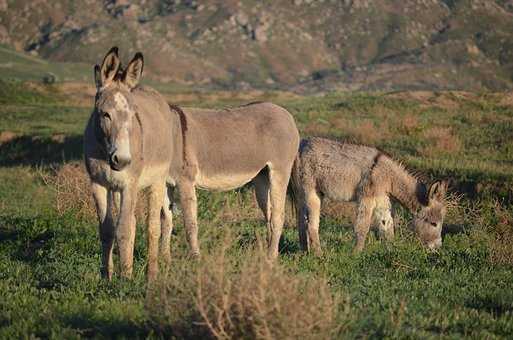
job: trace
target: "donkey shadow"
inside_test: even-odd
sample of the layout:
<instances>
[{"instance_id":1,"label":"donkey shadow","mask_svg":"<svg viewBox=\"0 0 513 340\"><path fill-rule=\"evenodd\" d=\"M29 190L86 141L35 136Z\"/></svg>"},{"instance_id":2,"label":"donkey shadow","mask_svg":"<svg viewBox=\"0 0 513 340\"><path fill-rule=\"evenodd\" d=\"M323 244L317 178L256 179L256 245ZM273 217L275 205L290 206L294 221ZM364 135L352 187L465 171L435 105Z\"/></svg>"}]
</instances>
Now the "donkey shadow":
<instances>
[{"instance_id":1,"label":"donkey shadow","mask_svg":"<svg viewBox=\"0 0 513 340\"><path fill-rule=\"evenodd\" d=\"M76 160L82 159L83 155L83 139L81 135L63 136L57 135L52 137L21 136L11 139L0 144L0 166L12 167L21 165L36 166L55 163L61 163L65 161Z\"/></svg>"}]
</instances>

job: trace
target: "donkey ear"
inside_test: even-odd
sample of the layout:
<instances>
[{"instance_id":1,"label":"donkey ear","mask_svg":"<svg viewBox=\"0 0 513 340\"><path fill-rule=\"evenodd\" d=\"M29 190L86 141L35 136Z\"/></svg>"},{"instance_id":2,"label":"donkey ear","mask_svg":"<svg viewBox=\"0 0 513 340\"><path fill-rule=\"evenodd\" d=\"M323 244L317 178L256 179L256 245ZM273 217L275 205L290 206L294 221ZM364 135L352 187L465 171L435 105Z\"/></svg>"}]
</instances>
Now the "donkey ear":
<instances>
[{"instance_id":1,"label":"donkey ear","mask_svg":"<svg viewBox=\"0 0 513 340\"><path fill-rule=\"evenodd\" d=\"M112 81L116 75L120 66L120 61L118 55L118 47L112 47L106 55L103 60L102 65L100 71L100 75L101 85L105 85L107 83Z\"/></svg>"},{"instance_id":2,"label":"donkey ear","mask_svg":"<svg viewBox=\"0 0 513 340\"><path fill-rule=\"evenodd\" d=\"M130 62L127 67L123 75L122 81L126 85L131 89L135 88L138 84L141 78L143 70L144 65L144 61L142 53L137 52L134 57Z\"/></svg>"},{"instance_id":3,"label":"donkey ear","mask_svg":"<svg viewBox=\"0 0 513 340\"><path fill-rule=\"evenodd\" d=\"M429 196L429 201L434 200L442 201L444 199L447 189L447 182L443 181L437 181L430 186L429 191L428 198Z\"/></svg>"},{"instance_id":4,"label":"donkey ear","mask_svg":"<svg viewBox=\"0 0 513 340\"><path fill-rule=\"evenodd\" d=\"M100 71L100 66L96 64L94 67L94 79L97 90L102 86Z\"/></svg>"}]
</instances>

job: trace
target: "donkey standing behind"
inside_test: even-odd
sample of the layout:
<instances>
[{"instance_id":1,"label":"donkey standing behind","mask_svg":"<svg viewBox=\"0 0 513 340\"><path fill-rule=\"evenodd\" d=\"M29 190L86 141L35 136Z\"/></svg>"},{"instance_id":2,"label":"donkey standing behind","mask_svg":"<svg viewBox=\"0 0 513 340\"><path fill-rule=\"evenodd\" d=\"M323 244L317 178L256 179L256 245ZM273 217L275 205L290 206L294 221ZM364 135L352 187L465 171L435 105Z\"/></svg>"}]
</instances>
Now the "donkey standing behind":
<instances>
[{"instance_id":1,"label":"donkey standing behind","mask_svg":"<svg viewBox=\"0 0 513 340\"><path fill-rule=\"evenodd\" d=\"M95 106L85 130L84 143L85 159L100 224L100 237L102 245L102 276L111 279L113 269L112 251L114 237L118 243L122 276L131 277L135 234L135 220L134 211L138 190L150 187L148 223L148 280L154 279L158 273L159 243L160 238L160 257L170 262L170 237L172 229L172 215L166 190L166 184L178 187L188 241L192 254L199 254L195 187L211 190L229 190L253 181L268 224L269 253L272 258L278 256L278 242L282 232L285 198L291 170L299 144L299 135L293 118L284 108L268 103L251 104L228 110L182 110L178 107L168 105L164 98L153 89L138 86L144 63L142 54L138 52L123 71L120 65L118 49L114 47L106 54L101 67L95 66L96 93ZM116 193L120 193L120 209L116 224L113 215Z\"/></svg>"},{"instance_id":2,"label":"donkey standing behind","mask_svg":"<svg viewBox=\"0 0 513 340\"><path fill-rule=\"evenodd\" d=\"M441 235L442 225L446 209L444 198L446 190L446 183L437 182L430 186L429 190L400 164L378 150L368 146L349 144L321 138L310 138L301 141L300 148L292 170L291 183L296 201L299 236L302 249L307 250L312 247L315 254L321 254L319 235L319 220L322 197L327 197L336 201L357 201L357 214L355 226L356 241L355 252L362 251L370 226L373 212L379 202L387 201L389 195L395 198L404 206L414 213L414 229L422 242L430 249L440 247L442 242Z\"/></svg>"}]
</instances>

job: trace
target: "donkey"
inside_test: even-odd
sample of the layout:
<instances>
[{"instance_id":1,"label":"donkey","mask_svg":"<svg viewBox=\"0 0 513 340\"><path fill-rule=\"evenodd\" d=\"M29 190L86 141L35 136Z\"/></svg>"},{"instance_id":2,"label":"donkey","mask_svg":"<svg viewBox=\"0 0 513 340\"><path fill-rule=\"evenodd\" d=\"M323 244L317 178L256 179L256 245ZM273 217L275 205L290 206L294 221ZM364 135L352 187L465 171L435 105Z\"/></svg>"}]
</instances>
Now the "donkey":
<instances>
[{"instance_id":1,"label":"donkey","mask_svg":"<svg viewBox=\"0 0 513 340\"><path fill-rule=\"evenodd\" d=\"M160 239L160 256L166 263L170 261L170 237L173 225L166 185L176 187L179 192L187 239L192 255L199 255L197 215L196 187L211 190L229 190L253 181L261 198L261 203L267 217L269 254L273 258L278 256L278 242L282 231L286 190L299 142L299 135L293 117L284 109L270 103L256 103L227 110L185 110L169 104L157 91L139 85L144 65L143 55L137 52L125 69L121 67L117 48L113 47L105 56L101 66L95 65L95 79L97 90L94 108L84 133L84 147L86 167L91 180L91 187L99 221L100 237L102 245L102 276L108 279L112 277L113 265L112 254L114 237L118 245L122 276L131 277L135 234L135 222L134 210L139 190L149 187L148 240L148 279L153 280L158 273L159 243ZM120 198L119 216L115 222L113 211L118 194Z\"/></svg>"},{"instance_id":2,"label":"donkey","mask_svg":"<svg viewBox=\"0 0 513 340\"><path fill-rule=\"evenodd\" d=\"M327 197L337 201L353 201L357 203L357 215L354 229L356 236L355 254L363 250L366 238L369 231L373 212L378 204L383 205L383 200L387 201L389 196L393 197L414 214L414 230L424 245L431 249L439 248L442 242L441 235L443 221L446 211L444 199L447 187L446 182L436 182L428 188L399 163L375 148L362 145L351 144L320 138L302 139L297 157L292 170L291 184L296 202L299 237L302 249L307 251L311 247L315 254L320 255L321 251L318 229L322 197Z\"/></svg>"}]
</instances>

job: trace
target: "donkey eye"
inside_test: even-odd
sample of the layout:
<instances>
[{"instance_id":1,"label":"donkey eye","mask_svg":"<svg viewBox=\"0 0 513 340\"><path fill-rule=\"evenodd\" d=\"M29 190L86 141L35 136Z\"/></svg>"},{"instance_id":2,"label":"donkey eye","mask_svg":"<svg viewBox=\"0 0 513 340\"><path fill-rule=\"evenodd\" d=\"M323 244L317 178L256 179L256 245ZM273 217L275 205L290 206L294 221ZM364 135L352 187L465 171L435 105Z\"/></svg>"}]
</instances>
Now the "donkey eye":
<instances>
[{"instance_id":1,"label":"donkey eye","mask_svg":"<svg viewBox=\"0 0 513 340\"><path fill-rule=\"evenodd\" d=\"M433 227L437 227L437 223L433 222L431 222L431 224Z\"/></svg>"}]
</instances>

